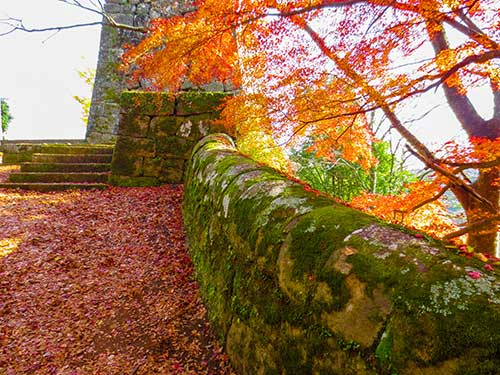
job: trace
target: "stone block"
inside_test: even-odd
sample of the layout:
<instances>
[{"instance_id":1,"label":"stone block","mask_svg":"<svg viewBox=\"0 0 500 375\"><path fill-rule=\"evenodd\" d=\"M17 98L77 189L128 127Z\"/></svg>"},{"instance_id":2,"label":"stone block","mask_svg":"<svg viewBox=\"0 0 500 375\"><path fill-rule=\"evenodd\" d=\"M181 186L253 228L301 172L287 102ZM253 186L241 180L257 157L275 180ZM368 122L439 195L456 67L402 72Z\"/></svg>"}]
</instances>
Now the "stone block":
<instances>
[{"instance_id":1,"label":"stone block","mask_svg":"<svg viewBox=\"0 0 500 375\"><path fill-rule=\"evenodd\" d=\"M137 4L137 8L136 11L137 15L148 15L150 10L150 5L145 3L139 3L141 4Z\"/></svg>"},{"instance_id":2,"label":"stone block","mask_svg":"<svg viewBox=\"0 0 500 375\"><path fill-rule=\"evenodd\" d=\"M128 155L132 157L153 157L155 154L155 145L154 141L148 139L131 137L124 136L120 136L117 140L115 148L115 155L119 155L123 154Z\"/></svg>"},{"instance_id":3,"label":"stone block","mask_svg":"<svg viewBox=\"0 0 500 375\"><path fill-rule=\"evenodd\" d=\"M149 116L142 115L126 114L122 114L119 125L118 134L120 135L131 136L140 138L144 138L148 137L149 133L149 128L151 120Z\"/></svg>"},{"instance_id":4,"label":"stone block","mask_svg":"<svg viewBox=\"0 0 500 375\"><path fill-rule=\"evenodd\" d=\"M153 134L161 136L172 135L172 136L176 134L179 126L176 117L170 116L158 116L153 118L151 121L151 125L150 127Z\"/></svg>"},{"instance_id":5,"label":"stone block","mask_svg":"<svg viewBox=\"0 0 500 375\"><path fill-rule=\"evenodd\" d=\"M134 17L132 14L116 14L114 18L114 20L118 23L124 24L127 25L133 25Z\"/></svg>"},{"instance_id":6,"label":"stone block","mask_svg":"<svg viewBox=\"0 0 500 375\"><path fill-rule=\"evenodd\" d=\"M144 176L149 177L158 177L161 175L162 165L162 159L158 157L154 157L156 158L145 158L144 161Z\"/></svg>"},{"instance_id":7,"label":"stone block","mask_svg":"<svg viewBox=\"0 0 500 375\"><path fill-rule=\"evenodd\" d=\"M106 13L111 14L116 14L122 12L122 5L118 3L109 1L104 5L104 9Z\"/></svg>"},{"instance_id":8,"label":"stone block","mask_svg":"<svg viewBox=\"0 0 500 375\"><path fill-rule=\"evenodd\" d=\"M160 182L163 183L182 183L183 181L183 170L181 169L176 168L172 167L165 167L161 169L161 174L159 177Z\"/></svg>"},{"instance_id":9,"label":"stone block","mask_svg":"<svg viewBox=\"0 0 500 375\"><path fill-rule=\"evenodd\" d=\"M109 179L109 183L114 186L131 187L139 187L154 186L158 186L160 183L158 179L154 177L135 177L121 176L111 175Z\"/></svg>"},{"instance_id":10,"label":"stone block","mask_svg":"<svg viewBox=\"0 0 500 375\"><path fill-rule=\"evenodd\" d=\"M149 17L146 15L138 15L134 17L134 26L141 27L147 27L149 23ZM139 40L133 40L132 38L132 42L137 43L141 40L138 37Z\"/></svg>"},{"instance_id":11,"label":"stone block","mask_svg":"<svg viewBox=\"0 0 500 375\"><path fill-rule=\"evenodd\" d=\"M167 93L149 92L126 91L121 94L121 107L127 112L153 116L161 116L172 115L174 112L175 98L172 94Z\"/></svg>"},{"instance_id":12,"label":"stone block","mask_svg":"<svg viewBox=\"0 0 500 375\"><path fill-rule=\"evenodd\" d=\"M194 145L193 141L182 138L175 136L158 136L156 140L157 144L156 146L158 154L162 154L170 158L170 157L182 159L188 159L191 150Z\"/></svg>"},{"instance_id":13,"label":"stone block","mask_svg":"<svg viewBox=\"0 0 500 375\"><path fill-rule=\"evenodd\" d=\"M125 153L115 153L111 165L111 170L113 175L128 176L142 176L144 171L143 166L143 157L135 157L128 155Z\"/></svg>"},{"instance_id":14,"label":"stone block","mask_svg":"<svg viewBox=\"0 0 500 375\"><path fill-rule=\"evenodd\" d=\"M162 168L176 168L181 170L185 167L186 159L164 157L163 159L162 157Z\"/></svg>"},{"instance_id":15,"label":"stone block","mask_svg":"<svg viewBox=\"0 0 500 375\"><path fill-rule=\"evenodd\" d=\"M193 92L185 92L179 94L176 109L176 115L189 115L211 113L216 113L218 109L225 99L231 95L223 92L203 92L195 91Z\"/></svg>"},{"instance_id":16,"label":"stone block","mask_svg":"<svg viewBox=\"0 0 500 375\"><path fill-rule=\"evenodd\" d=\"M214 121L214 116L209 113L207 114L198 115L186 117L177 117L177 130L175 134L176 135L182 138L188 138L196 141L209 134Z\"/></svg>"}]
</instances>

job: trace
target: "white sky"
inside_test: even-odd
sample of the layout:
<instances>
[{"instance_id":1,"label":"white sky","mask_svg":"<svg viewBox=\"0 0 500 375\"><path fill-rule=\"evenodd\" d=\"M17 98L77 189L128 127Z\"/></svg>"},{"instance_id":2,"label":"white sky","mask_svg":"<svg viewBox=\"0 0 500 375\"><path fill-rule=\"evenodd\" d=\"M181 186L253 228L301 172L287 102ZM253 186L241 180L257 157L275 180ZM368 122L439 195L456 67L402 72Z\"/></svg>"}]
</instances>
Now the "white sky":
<instances>
[{"instance_id":1,"label":"white sky","mask_svg":"<svg viewBox=\"0 0 500 375\"><path fill-rule=\"evenodd\" d=\"M99 43L100 27L95 26L63 31L55 35L51 32L45 33L27 33L19 31L9 35L0 37L0 96L7 99L13 119L5 136L6 139L83 139L85 135L85 127L80 118L81 106L73 99L74 95L91 97L91 89L79 78L77 70L84 70L89 67L95 68ZM11 17L22 19L26 27L31 28L99 21L99 17L55 0L0 0L0 19ZM6 29L0 26L0 33Z\"/></svg>"}]
</instances>

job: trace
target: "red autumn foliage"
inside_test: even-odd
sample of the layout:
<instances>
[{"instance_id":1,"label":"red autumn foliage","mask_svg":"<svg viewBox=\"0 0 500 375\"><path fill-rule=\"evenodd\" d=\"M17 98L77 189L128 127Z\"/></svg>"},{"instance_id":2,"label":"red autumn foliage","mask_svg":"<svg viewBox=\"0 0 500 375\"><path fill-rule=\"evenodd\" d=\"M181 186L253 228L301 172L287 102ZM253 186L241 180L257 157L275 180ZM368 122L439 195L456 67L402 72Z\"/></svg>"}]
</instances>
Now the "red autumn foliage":
<instances>
[{"instance_id":1,"label":"red autumn foliage","mask_svg":"<svg viewBox=\"0 0 500 375\"><path fill-rule=\"evenodd\" d=\"M166 186L155 188L113 188L105 191L42 193L0 191L0 374L70 375L97 374L233 374L223 353L210 332L193 274L192 265L185 245L180 206L182 195L182 186Z\"/></svg>"}]
</instances>

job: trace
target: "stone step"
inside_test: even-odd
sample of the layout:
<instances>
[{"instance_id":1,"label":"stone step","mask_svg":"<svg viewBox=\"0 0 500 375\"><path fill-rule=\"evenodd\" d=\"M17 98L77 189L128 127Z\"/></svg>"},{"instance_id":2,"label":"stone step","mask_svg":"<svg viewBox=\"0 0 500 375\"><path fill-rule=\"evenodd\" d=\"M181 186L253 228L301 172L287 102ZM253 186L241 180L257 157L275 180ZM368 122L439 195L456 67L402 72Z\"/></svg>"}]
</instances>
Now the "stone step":
<instances>
[{"instance_id":1,"label":"stone step","mask_svg":"<svg viewBox=\"0 0 500 375\"><path fill-rule=\"evenodd\" d=\"M110 163L22 163L21 166L21 172L87 172L110 172Z\"/></svg>"},{"instance_id":2,"label":"stone step","mask_svg":"<svg viewBox=\"0 0 500 375\"><path fill-rule=\"evenodd\" d=\"M39 172L14 172L9 175L9 182L20 183L36 183L40 182L45 183L83 183L87 182L96 183L107 183L109 173L61 173Z\"/></svg>"},{"instance_id":3,"label":"stone step","mask_svg":"<svg viewBox=\"0 0 500 375\"><path fill-rule=\"evenodd\" d=\"M105 189L109 186L105 184L95 183L0 183L0 188L9 189L17 189L34 191L43 192L58 191L71 190L84 190L97 189L101 190Z\"/></svg>"},{"instance_id":4,"label":"stone step","mask_svg":"<svg viewBox=\"0 0 500 375\"><path fill-rule=\"evenodd\" d=\"M91 154L87 155L73 154L54 154L36 153L32 155L32 162L41 163L75 163L79 164L86 163L111 163L112 158L112 154Z\"/></svg>"},{"instance_id":5,"label":"stone step","mask_svg":"<svg viewBox=\"0 0 500 375\"><path fill-rule=\"evenodd\" d=\"M107 145L67 145L55 144L51 145L49 144L45 144L40 147L40 153L47 154L77 154L81 155L98 154L108 154L108 155L113 153L113 146Z\"/></svg>"}]
</instances>

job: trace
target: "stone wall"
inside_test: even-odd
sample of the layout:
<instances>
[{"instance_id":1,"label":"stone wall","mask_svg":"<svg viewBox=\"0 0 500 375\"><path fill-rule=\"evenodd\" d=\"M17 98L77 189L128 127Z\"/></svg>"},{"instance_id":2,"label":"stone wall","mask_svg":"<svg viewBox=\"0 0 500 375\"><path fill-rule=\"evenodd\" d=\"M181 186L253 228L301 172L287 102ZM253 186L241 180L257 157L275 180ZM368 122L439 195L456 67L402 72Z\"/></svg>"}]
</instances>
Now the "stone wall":
<instances>
[{"instance_id":1,"label":"stone wall","mask_svg":"<svg viewBox=\"0 0 500 375\"><path fill-rule=\"evenodd\" d=\"M128 75L120 72L118 68L121 62L121 57L124 51L124 45L133 45L138 43L144 35L143 33L111 27L105 21L101 33L100 47L93 93L86 135L87 141L91 143L113 143L116 139L120 114L120 95L123 90L148 90L149 86L147 81L131 82ZM117 22L122 24L141 27L149 25L151 19L183 14L193 9L193 0L107 0L104 7L105 12L111 16ZM221 84L214 83L201 88L207 91L224 91L225 87ZM192 87L187 83L182 89L188 89Z\"/></svg>"},{"instance_id":2,"label":"stone wall","mask_svg":"<svg viewBox=\"0 0 500 375\"><path fill-rule=\"evenodd\" d=\"M183 212L189 245L202 295L210 317L238 374L305 374L400 374L497 374L500 367L500 271L487 271L480 261L461 257L441 246L403 229L382 223L375 218L335 202L237 153L230 139L223 135L210 135L195 147L186 175Z\"/></svg>"},{"instance_id":3,"label":"stone wall","mask_svg":"<svg viewBox=\"0 0 500 375\"><path fill-rule=\"evenodd\" d=\"M132 91L122 93L120 117L116 143L111 168L110 184L121 186L151 186L166 183L182 183L185 164L195 143L208 133L218 130L213 122L218 116L217 108L228 94L211 92L184 92L176 96L166 93L143 92Z\"/></svg>"}]
</instances>

